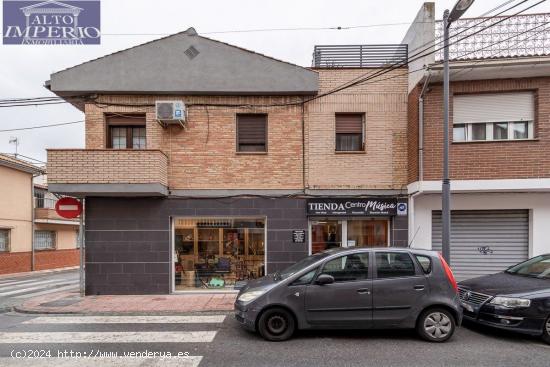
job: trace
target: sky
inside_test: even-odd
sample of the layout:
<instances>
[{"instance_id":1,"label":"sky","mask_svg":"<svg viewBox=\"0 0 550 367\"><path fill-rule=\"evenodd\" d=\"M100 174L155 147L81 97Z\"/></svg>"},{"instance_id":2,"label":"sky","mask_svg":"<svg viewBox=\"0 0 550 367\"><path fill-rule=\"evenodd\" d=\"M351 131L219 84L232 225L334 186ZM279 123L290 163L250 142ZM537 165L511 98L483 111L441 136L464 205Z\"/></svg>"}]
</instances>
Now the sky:
<instances>
[{"instance_id":1,"label":"sky","mask_svg":"<svg viewBox=\"0 0 550 367\"><path fill-rule=\"evenodd\" d=\"M199 34L304 66L310 66L314 44L357 44L400 43L424 0L210 0L192 1L170 0L101 0L101 25L102 37L100 45L62 46L58 45L0 45L0 99L52 96L43 86L51 73L98 57L162 37L157 35L135 35L140 34L173 34L194 26ZM45 162L47 148L84 148L84 123L71 125L26 131L0 132L0 152L15 153L15 146L9 143L10 138L17 137L19 141L18 152ZM0 130L76 121L84 118L83 113L68 104L45 106L0 108ZM387 24L383 26L345 30L286 31L204 34L209 32L274 28L361 26ZM468 11L464 17L475 17L505 2L505 0L477 0ZM444 9L453 7L456 0L436 0L436 18L441 19ZM545 2L528 12L550 12L550 2Z\"/></svg>"}]
</instances>

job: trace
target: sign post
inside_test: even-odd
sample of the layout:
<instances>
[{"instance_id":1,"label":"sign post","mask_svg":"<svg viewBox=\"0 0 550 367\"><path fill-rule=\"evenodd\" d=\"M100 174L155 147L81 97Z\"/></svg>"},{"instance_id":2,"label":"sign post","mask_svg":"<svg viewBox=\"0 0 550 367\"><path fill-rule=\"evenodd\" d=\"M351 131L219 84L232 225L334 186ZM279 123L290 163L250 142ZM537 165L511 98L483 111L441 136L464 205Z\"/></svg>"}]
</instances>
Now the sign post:
<instances>
[{"instance_id":1,"label":"sign post","mask_svg":"<svg viewBox=\"0 0 550 367\"><path fill-rule=\"evenodd\" d=\"M80 293L83 297L85 293L85 284L84 261L85 261L84 254L84 228L83 209L84 199L79 200L71 197L63 197L56 202L55 209L57 214L64 218L73 219L79 216L79 230L78 241L80 252L80 265L79 269L80 273Z\"/></svg>"}]
</instances>

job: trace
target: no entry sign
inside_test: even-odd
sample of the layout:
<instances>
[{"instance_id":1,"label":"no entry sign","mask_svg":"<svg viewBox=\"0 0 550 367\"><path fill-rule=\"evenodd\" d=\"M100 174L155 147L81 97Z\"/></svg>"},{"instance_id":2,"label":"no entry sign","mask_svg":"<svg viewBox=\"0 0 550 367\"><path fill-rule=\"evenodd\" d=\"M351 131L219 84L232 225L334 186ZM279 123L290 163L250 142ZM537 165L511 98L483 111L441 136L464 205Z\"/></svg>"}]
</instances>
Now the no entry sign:
<instances>
[{"instance_id":1,"label":"no entry sign","mask_svg":"<svg viewBox=\"0 0 550 367\"><path fill-rule=\"evenodd\" d=\"M65 197L58 200L55 206L56 213L64 218L70 219L78 217L82 211L82 206L79 200L69 197Z\"/></svg>"}]
</instances>

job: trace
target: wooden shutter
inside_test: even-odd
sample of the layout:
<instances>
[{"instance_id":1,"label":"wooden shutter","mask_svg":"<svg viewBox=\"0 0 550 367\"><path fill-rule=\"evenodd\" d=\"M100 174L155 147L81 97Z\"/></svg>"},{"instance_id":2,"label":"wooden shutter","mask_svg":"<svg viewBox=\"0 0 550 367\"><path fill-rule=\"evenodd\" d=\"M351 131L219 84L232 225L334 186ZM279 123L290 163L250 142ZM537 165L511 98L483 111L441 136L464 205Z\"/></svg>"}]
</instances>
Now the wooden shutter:
<instances>
[{"instance_id":1,"label":"wooden shutter","mask_svg":"<svg viewBox=\"0 0 550 367\"><path fill-rule=\"evenodd\" d=\"M336 114L336 134L363 134L363 114Z\"/></svg>"},{"instance_id":2,"label":"wooden shutter","mask_svg":"<svg viewBox=\"0 0 550 367\"><path fill-rule=\"evenodd\" d=\"M267 116L263 114L241 114L237 116L237 128L238 144L251 145L265 145L266 141L267 121Z\"/></svg>"}]
</instances>

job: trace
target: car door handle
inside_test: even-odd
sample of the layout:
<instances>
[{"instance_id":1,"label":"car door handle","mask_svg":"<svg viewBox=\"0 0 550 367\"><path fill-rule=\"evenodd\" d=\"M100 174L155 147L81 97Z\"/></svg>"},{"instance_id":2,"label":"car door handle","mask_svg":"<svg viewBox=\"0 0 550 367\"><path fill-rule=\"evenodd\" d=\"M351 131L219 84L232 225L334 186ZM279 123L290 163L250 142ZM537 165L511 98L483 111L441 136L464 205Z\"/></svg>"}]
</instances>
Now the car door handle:
<instances>
[{"instance_id":1,"label":"car door handle","mask_svg":"<svg viewBox=\"0 0 550 367\"><path fill-rule=\"evenodd\" d=\"M357 289L357 293L362 294L370 294L370 290L367 288L360 288L362 289Z\"/></svg>"},{"instance_id":2,"label":"car door handle","mask_svg":"<svg viewBox=\"0 0 550 367\"><path fill-rule=\"evenodd\" d=\"M424 290L425 288L425 286L423 285L415 285L414 288L415 290L420 291Z\"/></svg>"}]
</instances>

